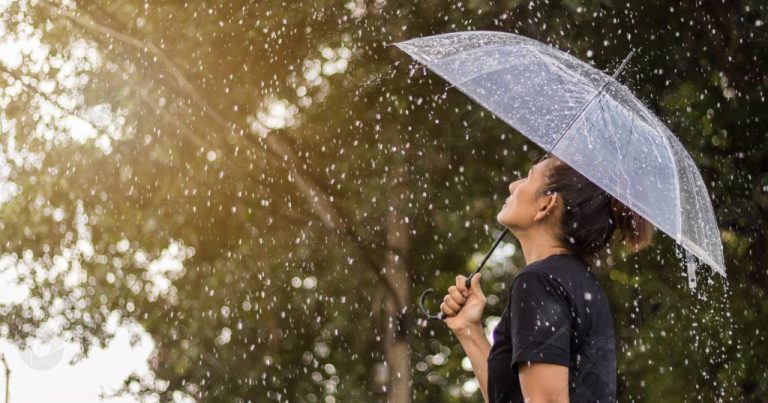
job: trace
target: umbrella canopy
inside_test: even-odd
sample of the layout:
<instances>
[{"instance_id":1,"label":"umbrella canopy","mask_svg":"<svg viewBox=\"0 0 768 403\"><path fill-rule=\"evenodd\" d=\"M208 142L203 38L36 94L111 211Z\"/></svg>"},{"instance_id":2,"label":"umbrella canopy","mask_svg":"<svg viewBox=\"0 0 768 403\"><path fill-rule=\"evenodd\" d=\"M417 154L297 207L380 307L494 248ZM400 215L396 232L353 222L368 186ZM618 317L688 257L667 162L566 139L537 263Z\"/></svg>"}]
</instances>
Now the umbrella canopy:
<instances>
[{"instance_id":1,"label":"umbrella canopy","mask_svg":"<svg viewBox=\"0 0 768 403\"><path fill-rule=\"evenodd\" d=\"M673 238L687 251L689 280L696 284L692 253L725 278L725 267L719 231L705 184L693 160L672 132L616 78L620 70L610 76L582 61L549 45L512 33L488 31L468 31L436 35L408 40L394 44L546 150L559 158Z\"/></svg>"}]
</instances>

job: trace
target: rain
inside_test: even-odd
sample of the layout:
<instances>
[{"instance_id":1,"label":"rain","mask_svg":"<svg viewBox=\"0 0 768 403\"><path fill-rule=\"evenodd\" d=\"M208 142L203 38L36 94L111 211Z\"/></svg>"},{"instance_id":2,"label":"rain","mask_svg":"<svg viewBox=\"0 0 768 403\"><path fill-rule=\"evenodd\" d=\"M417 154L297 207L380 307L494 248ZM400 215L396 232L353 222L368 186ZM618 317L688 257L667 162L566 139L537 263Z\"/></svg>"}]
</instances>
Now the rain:
<instances>
[{"instance_id":1,"label":"rain","mask_svg":"<svg viewBox=\"0 0 768 403\"><path fill-rule=\"evenodd\" d=\"M510 286L527 265L521 244L496 220L515 182L548 151L558 156L650 221L656 229L651 246L637 252L613 238L592 267L612 310L616 344L616 396L618 401L768 401L768 302L768 151L765 62L768 58L768 3L748 0L644 1L460 1L346 0L335 2L0 0L0 403L44 401L113 402L484 402L483 389L461 342L442 321L424 316L418 296L428 288L425 310L435 313L448 288L477 269L487 301L480 325L489 344L505 312ZM618 151L602 160L588 159L592 147ZM580 297L594 303L601 295L590 291Z\"/></svg>"}]
</instances>

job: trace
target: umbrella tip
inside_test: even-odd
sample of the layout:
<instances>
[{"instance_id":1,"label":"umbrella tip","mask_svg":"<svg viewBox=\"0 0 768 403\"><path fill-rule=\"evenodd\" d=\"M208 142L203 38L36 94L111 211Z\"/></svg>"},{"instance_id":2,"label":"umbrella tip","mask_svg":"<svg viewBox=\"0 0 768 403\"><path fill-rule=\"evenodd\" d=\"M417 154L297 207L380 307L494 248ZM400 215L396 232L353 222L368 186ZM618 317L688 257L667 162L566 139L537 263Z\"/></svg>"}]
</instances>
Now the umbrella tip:
<instances>
[{"instance_id":1,"label":"umbrella tip","mask_svg":"<svg viewBox=\"0 0 768 403\"><path fill-rule=\"evenodd\" d=\"M634 49L631 49L629 54L626 56L624 60L618 68L613 75L613 79L618 79L619 74L620 74L628 62L630 58L634 55L635 51Z\"/></svg>"}]
</instances>

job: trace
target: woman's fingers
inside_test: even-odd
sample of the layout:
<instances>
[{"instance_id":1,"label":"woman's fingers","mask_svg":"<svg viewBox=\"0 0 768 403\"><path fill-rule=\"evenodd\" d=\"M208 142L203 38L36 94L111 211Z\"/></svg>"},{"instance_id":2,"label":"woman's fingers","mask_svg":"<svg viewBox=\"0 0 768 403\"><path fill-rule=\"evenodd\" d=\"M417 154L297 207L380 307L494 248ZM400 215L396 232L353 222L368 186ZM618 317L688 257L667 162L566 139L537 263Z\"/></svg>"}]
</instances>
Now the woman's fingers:
<instances>
[{"instance_id":1,"label":"woman's fingers","mask_svg":"<svg viewBox=\"0 0 768 403\"><path fill-rule=\"evenodd\" d=\"M458 290L463 296L468 297L469 293L469 291L466 286L466 277L462 275L457 275L456 280L456 286Z\"/></svg>"},{"instance_id":2,"label":"woman's fingers","mask_svg":"<svg viewBox=\"0 0 768 403\"><path fill-rule=\"evenodd\" d=\"M450 316L448 317L454 316L456 315L456 311L451 310L444 301L440 306L441 311L447 315L445 316Z\"/></svg>"},{"instance_id":3,"label":"woman's fingers","mask_svg":"<svg viewBox=\"0 0 768 403\"><path fill-rule=\"evenodd\" d=\"M461 305L463 305L466 301L466 299L461 293L456 286L451 286L448 288L448 292L455 302Z\"/></svg>"},{"instance_id":4,"label":"woman's fingers","mask_svg":"<svg viewBox=\"0 0 768 403\"><path fill-rule=\"evenodd\" d=\"M450 294L444 297L444 302L449 308L455 312L456 312L460 311L463 304L460 304L455 301Z\"/></svg>"},{"instance_id":5,"label":"woman's fingers","mask_svg":"<svg viewBox=\"0 0 768 403\"><path fill-rule=\"evenodd\" d=\"M447 315L445 316L455 316L461 310L462 306L466 303L467 299L466 295L468 292L465 285L466 278L460 275L456 277L457 285L448 287L448 294L444 295L444 300L440 307L441 311Z\"/></svg>"}]
</instances>

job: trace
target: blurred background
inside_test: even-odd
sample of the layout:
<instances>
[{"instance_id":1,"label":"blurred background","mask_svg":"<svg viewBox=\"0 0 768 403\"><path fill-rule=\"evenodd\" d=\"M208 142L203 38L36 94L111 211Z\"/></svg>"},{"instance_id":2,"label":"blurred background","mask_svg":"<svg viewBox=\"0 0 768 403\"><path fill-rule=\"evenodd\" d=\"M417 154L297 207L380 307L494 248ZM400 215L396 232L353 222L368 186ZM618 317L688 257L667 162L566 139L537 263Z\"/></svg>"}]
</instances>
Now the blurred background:
<instances>
[{"instance_id":1,"label":"blurred background","mask_svg":"<svg viewBox=\"0 0 768 403\"><path fill-rule=\"evenodd\" d=\"M465 30L494 30L521 34L549 43L611 74L632 48L637 51L620 78L680 137L702 173L719 223L726 257L727 282L702 265L696 289L688 288L682 259L672 239L657 231L653 247L633 256L616 243L598 275L611 300L618 338L619 401L768 401L767 217L768 213L767 3L761 0L636 1L594 0L530 1L345 0L341 1L114 1L0 0L0 348L5 401L112 401L343 402L436 402L483 401L462 347L442 322L424 322L415 306L423 288L444 289L475 268L501 229L495 218L513 182L544 152L436 76L415 64L391 43L426 35ZM488 299L484 323L489 336L503 309L506 288L525 263L516 241L509 235L485 267L482 284Z\"/></svg>"}]
</instances>

